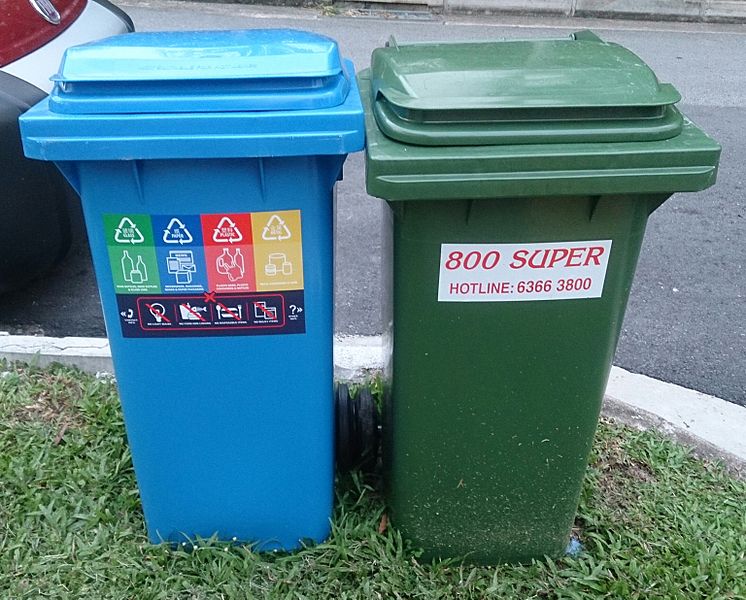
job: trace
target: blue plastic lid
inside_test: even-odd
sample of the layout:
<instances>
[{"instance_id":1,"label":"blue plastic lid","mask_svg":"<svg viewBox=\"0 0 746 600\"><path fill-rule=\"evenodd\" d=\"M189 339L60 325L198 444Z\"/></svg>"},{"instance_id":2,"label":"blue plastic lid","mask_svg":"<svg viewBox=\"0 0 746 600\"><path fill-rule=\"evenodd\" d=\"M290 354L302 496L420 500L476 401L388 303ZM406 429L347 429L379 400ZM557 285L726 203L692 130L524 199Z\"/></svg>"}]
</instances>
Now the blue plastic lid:
<instances>
[{"instance_id":1,"label":"blue plastic lid","mask_svg":"<svg viewBox=\"0 0 746 600\"><path fill-rule=\"evenodd\" d=\"M286 29L261 30L131 33L67 49L59 73L52 78L56 82L48 104L52 112L69 114L121 114L322 109L342 105L349 91L350 83L335 40L309 32Z\"/></svg>"}]
</instances>

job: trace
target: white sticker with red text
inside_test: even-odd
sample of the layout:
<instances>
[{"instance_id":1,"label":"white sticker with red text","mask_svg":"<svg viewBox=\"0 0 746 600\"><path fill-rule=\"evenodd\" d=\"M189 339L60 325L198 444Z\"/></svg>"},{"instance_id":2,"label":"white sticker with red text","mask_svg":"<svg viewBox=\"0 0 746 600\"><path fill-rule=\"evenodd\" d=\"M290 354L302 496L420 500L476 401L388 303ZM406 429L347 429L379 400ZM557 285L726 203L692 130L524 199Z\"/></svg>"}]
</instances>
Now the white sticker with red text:
<instances>
[{"instance_id":1,"label":"white sticker with red text","mask_svg":"<svg viewBox=\"0 0 746 600\"><path fill-rule=\"evenodd\" d=\"M557 300L601 297L612 243L610 240L561 242L522 244L442 244L441 248L438 301L447 302L526 301L539 300Z\"/></svg>"}]
</instances>

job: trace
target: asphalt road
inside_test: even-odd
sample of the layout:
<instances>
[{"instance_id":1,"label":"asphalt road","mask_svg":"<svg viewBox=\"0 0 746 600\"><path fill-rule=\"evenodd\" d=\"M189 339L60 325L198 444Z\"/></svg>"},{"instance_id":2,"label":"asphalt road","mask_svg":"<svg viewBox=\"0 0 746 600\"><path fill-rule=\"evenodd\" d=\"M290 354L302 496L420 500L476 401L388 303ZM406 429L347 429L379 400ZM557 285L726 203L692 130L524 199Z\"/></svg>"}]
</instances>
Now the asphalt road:
<instances>
[{"instance_id":1,"label":"asphalt road","mask_svg":"<svg viewBox=\"0 0 746 600\"><path fill-rule=\"evenodd\" d=\"M683 95L682 110L724 146L717 186L698 194L677 194L653 214L649 224L615 361L619 366L746 405L746 190L744 179L746 161L746 26L533 19L443 18L412 13L406 18L387 18L385 14L323 16L319 11L219 4L128 0L118 3L130 13L138 30L279 27L303 28L336 37L345 53L360 69L368 65L371 49L384 44L393 33L399 41L556 37L562 37L578 29L591 28L608 40L618 42L636 52L655 70L662 81L673 83ZM336 330L348 334L379 334L382 328L381 252L383 203L364 194L363 156L350 156L338 194ZM0 298L0 330L54 335L105 336L89 255L82 236L70 256L55 273L22 292Z\"/></svg>"}]
</instances>

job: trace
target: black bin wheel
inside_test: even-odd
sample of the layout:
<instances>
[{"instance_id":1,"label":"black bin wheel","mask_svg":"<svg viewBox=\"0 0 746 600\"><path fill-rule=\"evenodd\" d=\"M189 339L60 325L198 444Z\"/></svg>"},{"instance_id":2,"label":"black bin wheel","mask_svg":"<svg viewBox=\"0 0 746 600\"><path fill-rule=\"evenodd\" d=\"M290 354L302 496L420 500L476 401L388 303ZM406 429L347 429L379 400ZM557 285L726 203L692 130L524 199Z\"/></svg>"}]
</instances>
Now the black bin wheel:
<instances>
[{"instance_id":1,"label":"black bin wheel","mask_svg":"<svg viewBox=\"0 0 746 600\"><path fill-rule=\"evenodd\" d=\"M335 391L336 433L336 463L339 470L345 472L357 467L370 472L375 466L378 453L378 413L370 389L364 386L359 387L353 396L348 384L338 383Z\"/></svg>"}]
</instances>

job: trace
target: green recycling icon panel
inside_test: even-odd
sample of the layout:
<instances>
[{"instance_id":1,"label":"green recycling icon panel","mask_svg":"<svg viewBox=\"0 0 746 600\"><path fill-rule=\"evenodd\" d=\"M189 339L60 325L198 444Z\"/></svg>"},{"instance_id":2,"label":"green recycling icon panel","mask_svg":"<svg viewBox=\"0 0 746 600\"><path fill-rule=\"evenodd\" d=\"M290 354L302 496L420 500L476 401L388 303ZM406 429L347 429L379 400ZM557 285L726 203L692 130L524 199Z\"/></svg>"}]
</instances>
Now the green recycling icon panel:
<instances>
[{"instance_id":1,"label":"green recycling icon panel","mask_svg":"<svg viewBox=\"0 0 746 600\"><path fill-rule=\"evenodd\" d=\"M142 247L137 249L109 247L109 255L115 289L117 294L126 293L144 293L161 291L156 254L154 248Z\"/></svg>"},{"instance_id":2,"label":"green recycling icon panel","mask_svg":"<svg viewBox=\"0 0 746 600\"><path fill-rule=\"evenodd\" d=\"M267 327L266 315L282 307L270 305L284 292L303 293L303 271L301 216L300 209L268 212L186 215L105 214L103 220L114 287L124 314L122 325L125 337L157 335L155 331L174 332L183 335L212 333L212 335L253 334L261 327L263 333L295 333L305 329L303 320L287 318L288 326ZM268 312L260 312L255 324L241 325L232 316L226 330L218 318L202 321L187 310L187 318L172 318L164 314L164 320L151 322L149 310L131 301L135 295L198 297L202 294L240 294L246 298L255 293L268 294L276 292L280 294L257 302L269 302ZM175 307L173 312L176 317L184 312L180 305ZM217 305L209 314L219 316L222 309ZM246 304L247 314L261 304ZM135 313L145 317L137 318L138 328L132 328ZM159 306L171 305L167 301L155 303Z\"/></svg>"},{"instance_id":3,"label":"green recycling icon panel","mask_svg":"<svg viewBox=\"0 0 746 600\"><path fill-rule=\"evenodd\" d=\"M150 215L135 214L127 215L104 214L104 223L106 234L107 246L143 246L152 247L154 243L153 233Z\"/></svg>"}]
</instances>

